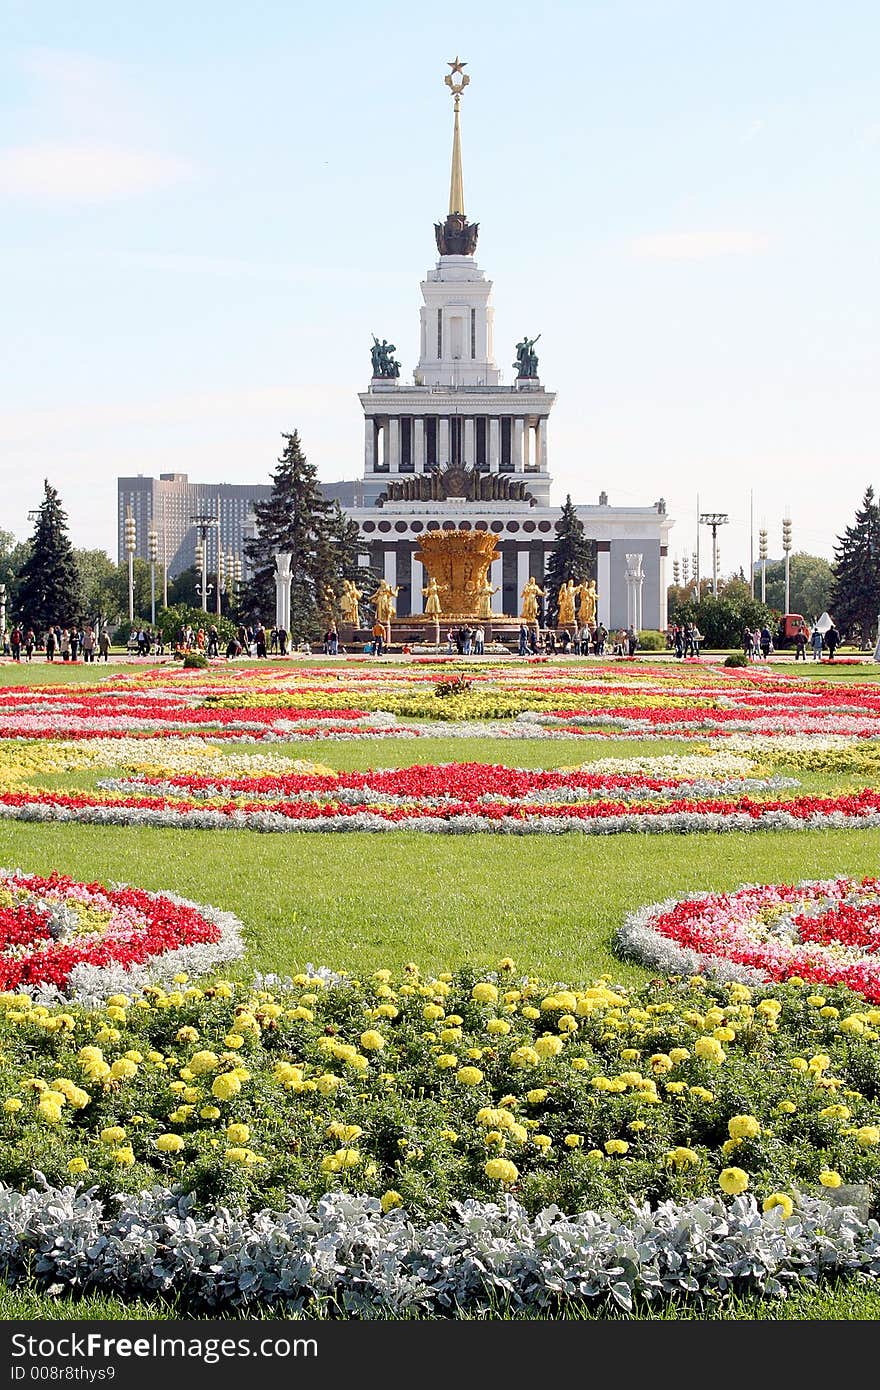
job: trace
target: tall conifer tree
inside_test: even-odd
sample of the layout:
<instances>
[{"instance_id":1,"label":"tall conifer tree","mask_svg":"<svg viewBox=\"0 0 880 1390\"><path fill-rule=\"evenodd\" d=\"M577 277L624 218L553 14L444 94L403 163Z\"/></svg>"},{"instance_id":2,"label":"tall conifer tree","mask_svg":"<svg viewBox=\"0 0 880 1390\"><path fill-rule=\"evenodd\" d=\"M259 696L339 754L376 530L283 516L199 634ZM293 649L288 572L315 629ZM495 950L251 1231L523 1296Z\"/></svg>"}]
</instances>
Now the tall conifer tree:
<instances>
[{"instance_id":1,"label":"tall conifer tree","mask_svg":"<svg viewBox=\"0 0 880 1390\"><path fill-rule=\"evenodd\" d=\"M80 576L67 530L67 516L62 507L56 490L44 479L44 498L39 507L29 556L19 573L16 607L22 621L41 636L50 625L59 624L66 625L80 621L82 605Z\"/></svg>"},{"instance_id":2,"label":"tall conifer tree","mask_svg":"<svg viewBox=\"0 0 880 1390\"><path fill-rule=\"evenodd\" d=\"M548 621L551 626L556 626L558 617L558 597L561 586L571 580L578 584L588 580L593 573L595 558L595 543L586 538L583 525L568 494L556 525L557 541L548 566L544 586L548 594Z\"/></svg>"},{"instance_id":3,"label":"tall conifer tree","mask_svg":"<svg viewBox=\"0 0 880 1390\"><path fill-rule=\"evenodd\" d=\"M251 575L243 589L240 611L267 622L274 621L275 608L274 555L279 552L291 553L291 635L297 639L317 637L326 616L327 593L335 593L339 582L334 548L330 536L332 505L321 492L315 467L308 462L302 450L298 433L282 434L285 446L272 478L272 492L268 500L254 504L257 535L243 546Z\"/></svg>"},{"instance_id":4,"label":"tall conifer tree","mask_svg":"<svg viewBox=\"0 0 880 1390\"><path fill-rule=\"evenodd\" d=\"M861 507L857 511L853 525L848 527L835 548L834 579L831 614L843 634L857 634L863 646L868 645L880 611L880 507L875 500L872 486L867 487Z\"/></svg>"}]
</instances>

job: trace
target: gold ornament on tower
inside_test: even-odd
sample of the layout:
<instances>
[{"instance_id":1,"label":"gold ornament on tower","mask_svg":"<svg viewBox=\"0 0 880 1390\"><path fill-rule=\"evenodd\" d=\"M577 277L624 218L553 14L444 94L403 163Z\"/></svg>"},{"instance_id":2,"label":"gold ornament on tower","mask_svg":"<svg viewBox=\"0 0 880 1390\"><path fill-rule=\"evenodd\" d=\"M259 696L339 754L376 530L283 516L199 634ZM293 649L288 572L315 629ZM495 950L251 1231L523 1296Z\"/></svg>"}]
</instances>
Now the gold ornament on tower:
<instances>
[{"instance_id":1,"label":"gold ornament on tower","mask_svg":"<svg viewBox=\"0 0 880 1390\"><path fill-rule=\"evenodd\" d=\"M491 618L491 595L494 591L488 577L491 564L498 558L496 536L488 532L471 530L440 530L424 535L415 558L423 564L429 576L429 590L435 580L439 611L445 618ZM436 614L438 610L433 606L429 611Z\"/></svg>"}]
</instances>

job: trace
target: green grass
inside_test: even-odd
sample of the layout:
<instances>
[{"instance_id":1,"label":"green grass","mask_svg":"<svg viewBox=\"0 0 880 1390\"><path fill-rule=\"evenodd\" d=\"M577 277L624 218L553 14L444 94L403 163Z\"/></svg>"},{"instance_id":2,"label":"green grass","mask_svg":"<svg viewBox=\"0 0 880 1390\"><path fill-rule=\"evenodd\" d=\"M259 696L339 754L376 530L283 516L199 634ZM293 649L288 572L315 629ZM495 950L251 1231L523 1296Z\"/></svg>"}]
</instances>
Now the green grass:
<instances>
[{"instance_id":1,"label":"green grass","mask_svg":"<svg viewBox=\"0 0 880 1390\"><path fill-rule=\"evenodd\" d=\"M645 978L642 968L615 959L610 939L626 912L644 903L695 890L729 889L744 881L767 881L877 872L880 830L846 830L643 836L447 836L395 831L374 835L224 832L10 822L0 825L0 864L40 873L60 869L79 878L131 882L153 890L168 889L236 912L247 926L249 953L242 974L254 969L294 972L308 962L362 971L414 961L429 969L453 968L469 960L485 968L510 954L523 968L554 979L582 980L607 972L624 981Z\"/></svg>"},{"instance_id":2,"label":"green grass","mask_svg":"<svg viewBox=\"0 0 880 1390\"><path fill-rule=\"evenodd\" d=\"M526 1320L610 1320L614 1321L669 1320L876 1321L880 1316L880 1288L875 1281L856 1279L829 1283L816 1288L805 1286L794 1290L786 1300L736 1296L703 1301L670 1298L655 1305L640 1301L630 1314L610 1305L574 1300L550 1314L527 1312L514 1315L500 1301L492 1311L467 1320L509 1319ZM16 1290L0 1291L0 1321L173 1320L202 1320L174 1300L152 1299L123 1300L105 1294L88 1294L80 1298L54 1297L27 1287ZM257 1307L223 1313L224 1320L264 1320L278 1318L278 1310ZM328 1319L341 1314L328 1302L308 1308L304 1313L283 1313L284 1319ZM200 1316L211 1320L218 1315L209 1312Z\"/></svg>"}]
</instances>

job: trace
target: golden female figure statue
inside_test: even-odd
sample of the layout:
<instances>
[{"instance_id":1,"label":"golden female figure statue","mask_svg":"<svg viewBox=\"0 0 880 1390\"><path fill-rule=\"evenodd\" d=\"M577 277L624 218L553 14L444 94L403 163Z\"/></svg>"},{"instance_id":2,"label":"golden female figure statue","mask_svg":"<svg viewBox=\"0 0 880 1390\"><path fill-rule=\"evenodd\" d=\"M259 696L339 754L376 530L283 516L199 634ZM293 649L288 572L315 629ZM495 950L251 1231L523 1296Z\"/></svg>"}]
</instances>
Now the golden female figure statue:
<instances>
[{"instance_id":1,"label":"golden female figure statue","mask_svg":"<svg viewBox=\"0 0 880 1390\"><path fill-rule=\"evenodd\" d=\"M478 618L486 620L491 619L492 598L499 590L498 586L493 587L487 574L478 590L477 611Z\"/></svg>"},{"instance_id":2,"label":"golden female figure statue","mask_svg":"<svg viewBox=\"0 0 880 1390\"><path fill-rule=\"evenodd\" d=\"M340 608L344 621L351 624L356 628L360 628L359 600L363 597L363 593L353 581L347 579L343 581L340 599Z\"/></svg>"},{"instance_id":3,"label":"golden female figure statue","mask_svg":"<svg viewBox=\"0 0 880 1390\"><path fill-rule=\"evenodd\" d=\"M558 626L569 626L575 624L575 598L578 591L574 581L570 580L560 586L558 596Z\"/></svg>"},{"instance_id":4,"label":"golden female figure statue","mask_svg":"<svg viewBox=\"0 0 880 1390\"><path fill-rule=\"evenodd\" d=\"M544 591L537 584L534 577L530 577L521 594L522 602L522 616L525 621L534 623L538 621L538 611L537 598L546 596Z\"/></svg>"},{"instance_id":5,"label":"golden female figure statue","mask_svg":"<svg viewBox=\"0 0 880 1390\"><path fill-rule=\"evenodd\" d=\"M399 591L399 586L392 587L383 577L379 582L376 592L369 598L369 602L375 604L377 621L385 626L396 616L394 600Z\"/></svg>"},{"instance_id":6,"label":"golden female figure statue","mask_svg":"<svg viewBox=\"0 0 880 1390\"><path fill-rule=\"evenodd\" d=\"M580 585L577 590L579 597L578 617L581 624L591 626L595 624L597 611L597 593L595 581L590 579L589 584L585 582Z\"/></svg>"},{"instance_id":7,"label":"golden female figure statue","mask_svg":"<svg viewBox=\"0 0 880 1390\"><path fill-rule=\"evenodd\" d=\"M449 586L440 586L435 578L431 577L427 587L423 588L422 592L426 599L424 614L434 617L440 617L442 610L440 595L441 589L445 589Z\"/></svg>"}]
</instances>

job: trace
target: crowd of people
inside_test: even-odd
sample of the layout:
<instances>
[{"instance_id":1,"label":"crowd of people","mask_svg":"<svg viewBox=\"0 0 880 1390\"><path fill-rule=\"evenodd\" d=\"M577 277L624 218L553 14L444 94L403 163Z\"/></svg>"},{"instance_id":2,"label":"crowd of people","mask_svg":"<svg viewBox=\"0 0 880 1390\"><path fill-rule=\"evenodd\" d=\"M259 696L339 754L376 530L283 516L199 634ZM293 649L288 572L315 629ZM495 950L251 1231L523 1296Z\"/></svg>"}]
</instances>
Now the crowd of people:
<instances>
[{"instance_id":1,"label":"crowd of people","mask_svg":"<svg viewBox=\"0 0 880 1390\"><path fill-rule=\"evenodd\" d=\"M100 659L109 660L110 644L109 632L103 628L97 631L91 624L54 625L38 636L33 627L16 623L10 630L4 631L0 639L3 654L18 662L23 659L29 663L37 650L44 650L48 661L53 662L57 658L64 662L76 662L81 658L86 664Z\"/></svg>"}]
</instances>

